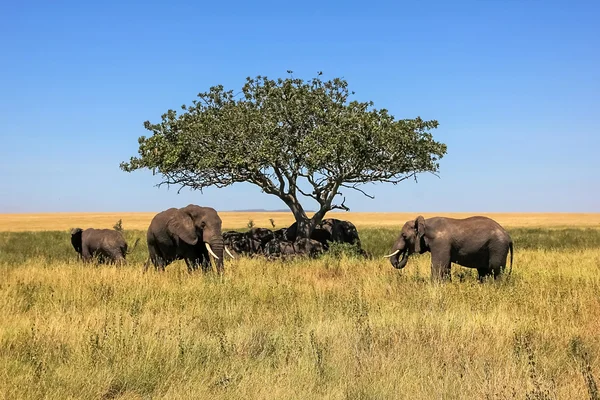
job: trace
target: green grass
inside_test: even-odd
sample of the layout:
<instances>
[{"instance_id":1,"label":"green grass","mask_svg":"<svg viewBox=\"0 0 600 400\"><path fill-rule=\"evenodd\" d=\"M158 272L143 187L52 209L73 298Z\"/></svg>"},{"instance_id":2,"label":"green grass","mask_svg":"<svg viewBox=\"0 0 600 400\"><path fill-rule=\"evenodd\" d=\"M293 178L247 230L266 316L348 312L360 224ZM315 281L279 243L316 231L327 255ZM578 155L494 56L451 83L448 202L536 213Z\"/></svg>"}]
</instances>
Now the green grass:
<instances>
[{"instance_id":1,"label":"green grass","mask_svg":"<svg viewBox=\"0 0 600 400\"><path fill-rule=\"evenodd\" d=\"M511 280L478 284L475 271L453 266L453 282L441 285L429 283L429 255L415 256L401 272L379 257L388 251L398 231L385 229L360 230L363 246L375 256L368 261L338 254L315 260L297 260L286 263L243 258L227 262L225 277L187 273L183 261L169 266L165 273L140 272L146 253L144 239L129 257L130 265L120 268L83 266L77 261L66 232L0 233L0 398L101 399L165 398L330 399L598 399L594 386L600 377L600 232L592 230L513 230L515 264ZM144 232L127 232L129 243Z\"/></svg>"},{"instance_id":2,"label":"green grass","mask_svg":"<svg viewBox=\"0 0 600 400\"><path fill-rule=\"evenodd\" d=\"M76 255L70 243L70 233L58 231L43 231L39 232L0 232L0 264L17 265L31 259L42 260L47 263L56 262L67 262L76 260ZM524 250L553 250L570 251L600 248L600 229L587 228L577 229L560 229L516 228L508 230L515 244L515 251ZM398 229L384 228L372 229L362 229L359 233L363 247L374 257L378 257L388 254L399 232ZM145 238L145 231L132 230L123 232L130 248L138 237L140 240L136 248L127 258L131 264L143 263L147 257L147 246ZM246 231L248 228L241 228L240 231Z\"/></svg>"}]
</instances>

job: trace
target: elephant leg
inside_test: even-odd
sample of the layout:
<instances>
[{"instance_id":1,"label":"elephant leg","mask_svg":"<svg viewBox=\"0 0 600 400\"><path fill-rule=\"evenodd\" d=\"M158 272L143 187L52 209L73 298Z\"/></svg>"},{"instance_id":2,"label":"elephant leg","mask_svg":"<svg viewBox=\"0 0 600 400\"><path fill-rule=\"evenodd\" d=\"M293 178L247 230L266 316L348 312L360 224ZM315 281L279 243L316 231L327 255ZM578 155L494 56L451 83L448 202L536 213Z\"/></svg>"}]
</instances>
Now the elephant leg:
<instances>
[{"instance_id":1,"label":"elephant leg","mask_svg":"<svg viewBox=\"0 0 600 400\"><path fill-rule=\"evenodd\" d=\"M164 272L167 264L164 258L161 258L163 257L157 255L155 258L150 257L150 259L153 265L154 265L155 271L159 271Z\"/></svg>"},{"instance_id":2,"label":"elephant leg","mask_svg":"<svg viewBox=\"0 0 600 400\"><path fill-rule=\"evenodd\" d=\"M110 253L109 260L110 258L111 262L115 264L115 266L119 267L125 264L125 258L122 253L119 247L115 250L111 250Z\"/></svg>"},{"instance_id":3,"label":"elephant leg","mask_svg":"<svg viewBox=\"0 0 600 400\"><path fill-rule=\"evenodd\" d=\"M199 267L199 263L202 261L194 254L189 258L190 266L190 272L197 271Z\"/></svg>"},{"instance_id":4,"label":"elephant leg","mask_svg":"<svg viewBox=\"0 0 600 400\"><path fill-rule=\"evenodd\" d=\"M86 264L90 262L93 256L92 255L88 246L84 245L82 247L82 252L81 256L84 263Z\"/></svg>"},{"instance_id":5,"label":"elephant leg","mask_svg":"<svg viewBox=\"0 0 600 400\"><path fill-rule=\"evenodd\" d=\"M432 248L431 267L431 281L451 281L451 264L450 249L442 249L435 251Z\"/></svg>"},{"instance_id":6,"label":"elephant leg","mask_svg":"<svg viewBox=\"0 0 600 400\"><path fill-rule=\"evenodd\" d=\"M505 267L506 266L497 266L492 269L494 278L496 280L501 276Z\"/></svg>"},{"instance_id":7,"label":"elephant leg","mask_svg":"<svg viewBox=\"0 0 600 400\"><path fill-rule=\"evenodd\" d=\"M192 273L194 269L194 261L190 259L186 258L184 258L184 260L186 264L188 273Z\"/></svg>"},{"instance_id":8,"label":"elephant leg","mask_svg":"<svg viewBox=\"0 0 600 400\"><path fill-rule=\"evenodd\" d=\"M507 251L503 252L491 253L489 261L489 270L493 275L495 280L499 278L505 270L508 252L508 248Z\"/></svg>"},{"instance_id":9,"label":"elephant leg","mask_svg":"<svg viewBox=\"0 0 600 400\"><path fill-rule=\"evenodd\" d=\"M127 265L127 258L126 260L127 254L127 249L125 248L119 248L117 252L119 257L119 266L122 266Z\"/></svg>"},{"instance_id":10,"label":"elephant leg","mask_svg":"<svg viewBox=\"0 0 600 400\"><path fill-rule=\"evenodd\" d=\"M155 269L155 271L164 271L166 266L165 261L161 254L159 252L155 247L154 245L150 245L148 246L149 256L149 260L144 267L144 270L147 270L150 261L153 265Z\"/></svg>"},{"instance_id":11,"label":"elephant leg","mask_svg":"<svg viewBox=\"0 0 600 400\"><path fill-rule=\"evenodd\" d=\"M477 267L478 275L478 279L480 283L483 283L486 277L492 274L492 269L488 267L479 267L478 269Z\"/></svg>"},{"instance_id":12,"label":"elephant leg","mask_svg":"<svg viewBox=\"0 0 600 400\"><path fill-rule=\"evenodd\" d=\"M212 270L212 266L210 257L208 251L204 245L201 245L200 248L201 249L199 254L197 254L197 265L200 265L203 273L207 273L211 271Z\"/></svg>"},{"instance_id":13,"label":"elephant leg","mask_svg":"<svg viewBox=\"0 0 600 400\"><path fill-rule=\"evenodd\" d=\"M103 253L100 250L96 249L96 250L92 252L90 250L90 260L94 260L96 261L96 265L105 264L107 263L107 259Z\"/></svg>"},{"instance_id":14,"label":"elephant leg","mask_svg":"<svg viewBox=\"0 0 600 400\"><path fill-rule=\"evenodd\" d=\"M205 274L206 273L210 272L212 269L212 265L210 259L207 257L203 257L202 262L201 260L202 270Z\"/></svg>"}]
</instances>

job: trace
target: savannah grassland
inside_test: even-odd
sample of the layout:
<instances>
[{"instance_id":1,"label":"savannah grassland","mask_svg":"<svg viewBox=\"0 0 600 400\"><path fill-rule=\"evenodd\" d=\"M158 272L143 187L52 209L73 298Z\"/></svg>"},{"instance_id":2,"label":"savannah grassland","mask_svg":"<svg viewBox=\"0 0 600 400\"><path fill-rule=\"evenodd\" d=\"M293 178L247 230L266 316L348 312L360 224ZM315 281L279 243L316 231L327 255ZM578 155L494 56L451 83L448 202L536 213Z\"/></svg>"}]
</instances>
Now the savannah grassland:
<instances>
[{"instance_id":1,"label":"savannah grassland","mask_svg":"<svg viewBox=\"0 0 600 400\"><path fill-rule=\"evenodd\" d=\"M225 276L188 274L182 261L169 266L164 274L140 271L147 254L144 233L153 214L78 214L0 215L0 399L139 399L146 398L317 399L597 399L600 380L600 214L496 214L492 216L509 229L515 243L514 267L510 279L479 284L473 271L453 265L453 282L442 285L429 283L429 254L411 258L404 271L396 271L382 256L388 251L402 223L417 214L387 214L333 213L328 215L356 223L364 246L374 256L369 261L339 250L320 259L286 262L245 259L227 260ZM129 242L142 238L125 267L81 266L69 242L69 227L110 227L121 218ZM250 218L257 226L270 227L269 218L273 218L277 228L288 226L292 216L282 213L221 213L224 229L245 228Z\"/></svg>"}]
</instances>

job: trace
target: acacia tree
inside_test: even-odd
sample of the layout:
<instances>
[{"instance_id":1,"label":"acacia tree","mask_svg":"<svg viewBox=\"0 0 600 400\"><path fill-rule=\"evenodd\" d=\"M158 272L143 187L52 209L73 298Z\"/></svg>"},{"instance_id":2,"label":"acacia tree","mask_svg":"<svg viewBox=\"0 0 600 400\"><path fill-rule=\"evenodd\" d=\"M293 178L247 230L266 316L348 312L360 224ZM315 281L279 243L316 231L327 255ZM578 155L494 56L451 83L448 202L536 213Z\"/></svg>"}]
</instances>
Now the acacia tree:
<instances>
[{"instance_id":1,"label":"acacia tree","mask_svg":"<svg viewBox=\"0 0 600 400\"><path fill-rule=\"evenodd\" d=\"M291 210L298 224L298 237L308 237L327 212L334 209L348 210L341 190L356 190L371 198L360 186L370 182L384 182L396 184L424 172L438 173L440 160L446 152L446 145L435 141L429 131L438 127L438 121L425 121L418 117L413 119L397 119L385 109L375 109L372 102L351 101L347 82L340 78L323 81L320 73L311 80L296 79L289 70L289 78L272 80L264 76L248 78L240 93L225 90L222 85L211 87L208 92L200 93L190 106L183 105L181 114L169 109L157 125L146 121L144 125L153 135L139 138L139 155L120 165L127 172L147 168L163 177L158 186L165 184L200 190L209 186L224 187L240 182L248 182L258 186L266 193L279 197ZM303 196L315 200L320 206L312 218L308 217L300 201ZM343 197L342 202L336 201L336 196Z\"/></svg>"}]
</instances>

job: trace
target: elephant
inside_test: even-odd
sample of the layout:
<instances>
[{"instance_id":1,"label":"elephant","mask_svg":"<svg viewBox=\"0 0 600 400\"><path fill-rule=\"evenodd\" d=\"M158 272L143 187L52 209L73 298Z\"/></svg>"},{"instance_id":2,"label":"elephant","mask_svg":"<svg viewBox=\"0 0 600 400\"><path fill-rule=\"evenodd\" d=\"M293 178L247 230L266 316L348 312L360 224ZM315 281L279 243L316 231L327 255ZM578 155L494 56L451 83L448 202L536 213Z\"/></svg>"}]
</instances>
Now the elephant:
<instances>
[{"instance_id":1,"label":"elephant","mask_svg":"<svg viewBox=\"0 0 600 400\"><path fill-rule=\"evenodd\" d=\"M315 258L322 253L326 251L325 246L321 242L311 239L301 238L296 240L293 244L295 248L297 254L305 255L311 258Z\"/></svg>"},{"instance_id":2,"label":"elephant","mask_svg":"<svg viewBox=\"0 0 600 400\"><path fill-rule=\"evenodd\" d=\"M272 259L275 258L282 258L286 259L301 255L307 256L311 258L314 258L325 251L323 244L315 240L302 238L294 242L285 240L274 238L265 245L263 254L268 258Z\"/></svg>"},{"instance_id":3,"label":"elephant","mask_svg":"<svg viewBox=\"0 0 600 400\"><path fill-rule=\"evenodd\" d=\"M227 231L223 233L224 241L235 253L253 256L258 255L264 255L268 257L289 256L295 252L299 254L315 254L329 250L329 242L335 242L350 243L358 246L360 254L366 256L366 252L360 248L360 240L356 228L351 222L334 219L325 219L314 230L310 239L297 239L297 223L292 224L289 228L284 228L274 231L264 228L253 228L246 232Z\"/></svg>"},{"instance_id":4,"label":"elephant","mask_svg":"<svg viewBox=\"0 0 600 400\"><path fill-rule=\"evenodd\" d=\"M356 227L349 221L344 221L336 219L324 219L319 225L320 229L328 232L331 238L330 241L337 242L347 243L352 244L357 244L360 248L360 239Z\"/></svg>"},{"instance_id":5,"label":"elephant","mask_svg":"<svg viewBox=\"0 0 600 400\"><path fill-rule=\"evenodd\" d=\"M295 249L292 242L285 240L278 239L274 238L265 245L263 252L264 256L270 259L277 258L281 257L286 258L295 254Z\"/></svg>"},{"instance_id":6,"label":"elephant","mask_svg":"<svg viewBox=\"0 0 600 400\"><path fill-rule=\"evenodd\" d=\"M252 228L251 230L247 232L247 236L248 234L254 240L259 242L261 248L268 242L274 238L274 232L269 229L263 228Z\"/></svg>"},{"instance_id":7,"label":"elephant","mask_svg":"<svg viewBox=\"0 0 600 400\"><path fill-rule=\"evenodd\" d=\"M225 245L231 249L234 254L244 254L249 252L250 247L247 242L247 237L244 232L231 231L227 231L222 233Z\"/></svg>"},{"instance_id":8,"label":"elephant","mask_svg":"<svg viewBox=\"0 0 600 400\"><path fill-rule=\"evenodd\" d=\"M275 239L282 240L287 240L287 228L283 228L273 231L273 235Z\"/></svg>"},{"instance_id":9,"label":"elephant","mask_svg":"<svg viewBox=\"0 0 600 400\"><path fill-rule=\"evenodd\" d=\"M139 237L135 242L133 247L129 252L127 243L121 233L115 230L107 229L99 229L89 228L84 230L80 228L75 228L71 230L71 243L80 258L86 263L96 256L97 256L100 263L108 262L118 264L126 264L126 255L131 253L135 248L139 241Z\"/></svg>"},{"instance_id":10,"label":"elephant","mask_svg":"<svg viewBox=\"0 0 600 400\"><path fill-rule=\"evenodd\" d=\"M505 229L495 221L487 217L481 216L475 216L462 219L439 217L425 219L420 215L414 220L407 221L393 246L392 253L383 257L389 258L392 265L397 269L404 268L410 255L414 253L422 254L428 251L431 252L431 281L451 280L451 262L462 266L477 269L480 283L486 276L493 275L496 280L503 272L506 266L508 253L510 249L510 275L512 271L513 255L513 241Z\"/></svg>"},{"instance_id":11,"label":"elephant","mask_svg":"<svg viewBox=\"0 0 600 400\"><path fill-rule=\"evenodd\" d=\"M324 246L326 250L329 248L329 242L334 242L354 244L360 249L361 248L361 244L357 229L350 221L345 221L331 218L329 219L324 219L316 226L311 235L311 239L319 241ZM295 242L297 234L297 223L293 223L287 230L286 235L287 240ZM361 254L365 255L367 253L361 250Z\"/></svg>"},{"instance_id":12,"label":"elephant","mask_svg":"<svg viewBox=\"0 0 600 400\"><path fill-rule=\"evenodd\" d=\"M273 232L271 230L264 228L253 228L247 232L228 231L223 233L224 242L228 246L236 253L240 254L251 255L262 254L265 244L274 238Z\"/></svg>"},{"instance_id":13,"label":"elephant","mask_svg":"<svg viewBox=\"0 0 600 400\"><path fill-rule=\"evenodd\" d=\"M165 267L176 260L182 259L186 262L188 273L198 269L198 265L202 265L202 272L208 272L211 268L209 253L215 259L216 269L219 274L224 273L223 256L224 249L233 258L231 254L225 246L221 230L222 222L216 210L212 208L190 204L182 208L170 208L157 214L152 220L147 232L147 238L149 257L144 266L146 272L151 261L155 269L164 271Z\"/></svg>"}]
</instances>

